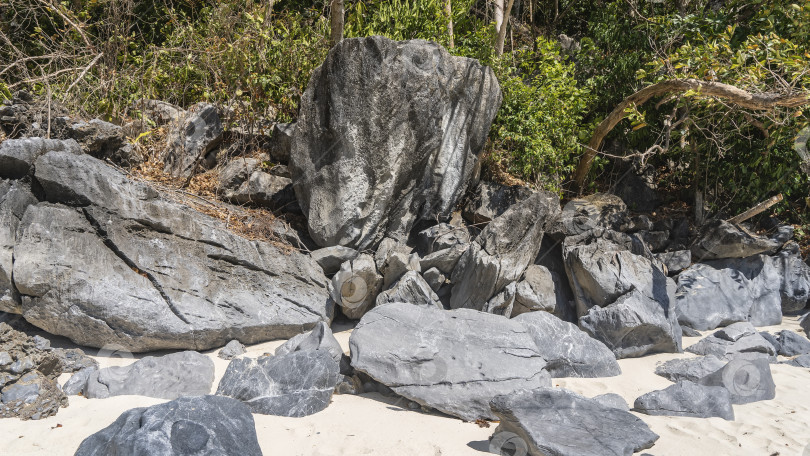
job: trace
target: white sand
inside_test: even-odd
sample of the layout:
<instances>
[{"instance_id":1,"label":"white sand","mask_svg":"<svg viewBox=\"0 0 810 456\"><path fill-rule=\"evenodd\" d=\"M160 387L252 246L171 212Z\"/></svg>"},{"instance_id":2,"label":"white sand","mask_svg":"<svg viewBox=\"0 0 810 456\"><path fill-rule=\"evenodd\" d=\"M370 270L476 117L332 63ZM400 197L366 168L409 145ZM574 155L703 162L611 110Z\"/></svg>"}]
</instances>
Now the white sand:
<instances>
[{"instance_id":1,"label":"white sand","mask_svg":"<svg viewBox=\"0 0 810 456\"><path fill-rule=\"evenodd\" d=\"M487 454L488 440L496 425L487 429L446 416L408 410L405 401L396 401L373 393L359 396L335 395L332 404L325 410L309 417L295 418L254 415L259 442L265 454L313 456L351 455L482 456ZM654 455L752 455L809 456L802 453L810 443L810 369L779 365L771 365L776 387L776 399L734 406L736 421L729 422L719 418L707 419L639 416L661 437L654 447L644 452ZM152 405L164 401L128 395L101 400L72 396L68 407L59 411L57 415L40 421L0 420L0 455L72 455L83 439L113 422L121 413L131 408ZM619 377L595 379L554 379L553 384L589 396L612 392L622 395L630 404L641 394L669 386L671 382L654 374L655 364L671 359L695 356L690 354L663 354L619 361L623 374ZM247 355L254 357L266 352L272 353L282 342L276 341L249 347ZM761 328L773 332L783 329L798 330L797 317L785 317L782 326ZM214 389L228 364L209 352L216 365ZM350 328L336 328L336 337L347 352ZM116 358L97 358L102 366L127 364L133 360ZM684 347L694 344L700 338L684 338Z\"/></svg>"}]
</instances>

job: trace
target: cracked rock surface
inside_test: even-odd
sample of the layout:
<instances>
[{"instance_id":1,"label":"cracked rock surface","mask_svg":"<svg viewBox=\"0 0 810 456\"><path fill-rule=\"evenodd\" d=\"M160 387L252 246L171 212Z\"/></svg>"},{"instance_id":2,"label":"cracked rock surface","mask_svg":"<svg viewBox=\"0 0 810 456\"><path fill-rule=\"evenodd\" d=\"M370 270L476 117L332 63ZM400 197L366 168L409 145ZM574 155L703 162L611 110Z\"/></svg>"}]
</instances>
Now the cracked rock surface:
<instances>
[{"instance_id":1,"label":"cracked rock surface","mask_svg":"<svg viewBox=\"0 0 810 456\"><path fill-rule=\"evenodd\" d=\"M51 333L68 337L76 343L95 347L114 346L134 352L162 349L210 349L234 339L250 344L278 338L288 338L308 330L320 321L331 322L334 305L328 297L327 280L318 264L302 253L282 251L269 243L247 240L228 231L223 223L180 204L162 198L150 186L132 181L94 157L56 150L35 158L33 177L41 187L46 201L28 206L19 223L13 247L13 288L20 301L17 309L27 321Z\"/></svg>"},{"instance_id":2,"label":"cracked rock surface","mask_svg":"<svg viewBox=\"0 0 810 456\"><path fill-rule=\"evenodd\" d=\"M392 389L396 393L420 404L466 420L495 419L488 402L498 395L550 385L550 377L545 368L547 364L527 329L523 324L499 316L468 309L447 311L411 304L393 303L375 308L365 314L353 332L349 341L353 367Z\"/></svg>"}]
</instances>

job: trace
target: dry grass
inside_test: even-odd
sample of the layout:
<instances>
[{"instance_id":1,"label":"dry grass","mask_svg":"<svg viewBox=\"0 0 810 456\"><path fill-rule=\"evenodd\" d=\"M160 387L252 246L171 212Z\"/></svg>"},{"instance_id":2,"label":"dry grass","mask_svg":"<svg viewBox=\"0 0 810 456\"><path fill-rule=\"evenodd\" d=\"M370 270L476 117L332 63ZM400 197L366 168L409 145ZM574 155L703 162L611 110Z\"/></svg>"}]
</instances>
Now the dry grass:
<instances>
[{"instance_id":1,"label":"dry grass","mask_svg":"<svg viewBox=\"0 0 810 456\"><path fill-rule=\"evenodd\" d=\"M273 225L284 224L289 225L288 221L265 208L232 205L219 199L219 170L215 168L195 176L189 181L183 178L177 178L165 173L161 156L166 140L166 132L164 128L158 128L143 136L133 142L137 150L146 160L141 164L128 169L122 169L131 179L147 183L159 191L163 197L188 206L193 209L224 222L228 230L247 239L267 242L279 248L286 253L297 249L285 239L281 238L273 228Z\"/></svg>"}]
</instances>

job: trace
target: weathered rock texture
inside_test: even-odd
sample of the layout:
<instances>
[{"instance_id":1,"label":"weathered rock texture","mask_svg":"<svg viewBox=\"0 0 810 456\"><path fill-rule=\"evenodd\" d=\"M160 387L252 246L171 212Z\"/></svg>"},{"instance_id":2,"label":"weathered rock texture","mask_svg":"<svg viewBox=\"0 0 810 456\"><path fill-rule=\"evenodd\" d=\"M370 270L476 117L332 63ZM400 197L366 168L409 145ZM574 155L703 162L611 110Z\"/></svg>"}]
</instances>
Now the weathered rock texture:
<instances>
[{"instance_id":1,"label":"weathered rock texture","mask_svg":"<svg viewBox=\"0 0 810 456\"><path fill-rule=\"evenodd\" d=\"M438 44L420 40L396 42L376 36L343 40L330 51L324 63L314 71L303 97L291 149L290 168L297 197L307 219L312 238L321 246L342 245L358 248L374 246L387 236L404 240L414 223L419 220L447 219L474 173L491 124L502 99L499 86L492 70L471 59L452 56Z\"/></svg>"},{"instance_id":2,"label":"weathered rock texture","mask_svg":"<svg viewBox=\"0 0 810 456\"><path fill-rule=\"evenodd\" d=\"M340 379L339 367L327 351L317 350L306 350L275 356L266 356L258 359L242 358L231 361L217 389L217 395L229 396L246 403L253 413L294 417L300 417L310 415L326 408Z\"/></svg>"},{"instance_id":3,"label":"weathered rock texture","mask_svg":"<svg viewBox=\"0 0 810 456\"><path fill-rule=\"evenodd\" d=\"M452 273L451 281L453 285L450 303L452 308L467 308L483 310L484 304L502 290L506 285L519 279L528 265L535 259L539 251L546 224L557 217L559 210L558 197L546 192L537 192L530 197L514 205L500 216L491 221L483 231L476 237L467 250L461 257Z\"/></svg>"},{"instance_id":4,"label":"weathered rock texture","mask_svg":"<svg viewBox=\"0 0 810 456\"><path fill-rule=\"evenodd\" d=\"M146 455L163 456L186 455L224 455L261 456L262 452L259 446L253 418L248 407L234 399L216 396L200 396L183 398L146 408L135 408L123 413L114 423L85 439L76 452L76 456L135 456Z\"/></svg>"},{"instance_id":5,"label":"weathered rock texture","mask_svg":"<svg viewBox=\"0 0 810 456\"><path fill-rule=\"evenodd\" d=\"M627 411L604 405L598 401L589 399L567 390L556 388L540 388L534 390L499 396L491 402L492 409L501 421L493 435L491 449L502 450L497 442L507 436L514 436L522 441L526 451L518 454L572 456L630 455L640 450L652 447L659 436L652 432L644 422Z\"/></svg>"},{"instance_id":6,"label":"weathered rock texture","mask_svg":"<svg viewBox=\"0 0 810 456\"><path fill-rule=\"evenodd\" d=\"M318 265L307 256L294 252L283 252L268 243L247 240L228 231L223 223L179 204L160 198L157 192L145 184L134 182L93 157L57 151L37 157L34 177L49 203L28 206L18 226L13 248L13 279L21 302L17 309L29 322L53 334L65 336L82 345L101 347L112 343L132 352L172 348L206 349L220 346L235 338L249 344L277 338L289 338L314 326L319 321L332 321L333 305L328 296L327 281Z\"/></svg>"},{"instance_id":7,"label":"weathered rock texture","mask_svg":"<svg viewBox=\"0 0 810 456\"><path fill-rule=\"evenodd\" d=\"M731 399L731 395L726 388L719 386L709 386L699 385L690 381L682 381L665 389L650 392L641 396L635 400L634 410L649 415L680 416L701 418L718 417L728 420L734 420L734 414Z\"/></svg>"},{"instance_id":8,"label":"weathered rock texture","mask_svg":"<svg viewBox=\"0 0 810 456\"><path fill-rule=\"evenodd\" d=\"M350 346L353 367L392 389L396 393L425 406L468 420L495 418L487 404L497 395L549 385L549 373L544 369L547 364L527 329L520 323L498 316L467 309L447 311L408 304L389 304L375 308L365 315L351 335Z\"/></svg>"}]
</instances>

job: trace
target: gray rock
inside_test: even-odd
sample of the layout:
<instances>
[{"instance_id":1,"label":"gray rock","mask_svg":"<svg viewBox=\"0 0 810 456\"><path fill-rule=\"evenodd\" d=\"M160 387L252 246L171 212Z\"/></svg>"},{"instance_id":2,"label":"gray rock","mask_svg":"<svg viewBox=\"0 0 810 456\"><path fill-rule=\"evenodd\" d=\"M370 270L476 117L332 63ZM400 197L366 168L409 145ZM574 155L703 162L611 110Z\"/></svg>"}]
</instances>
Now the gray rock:
<instances>
[{"instance_id":1,"label":"gray rock","mask_svg":"<svg viewBox=\"0 0 810 456\"><path fill-rule=\"evenodd\" d=\"M804 355L800 355L792 359L792 360L780 362L779 364L785 364L797 367L810 368L810 354L806 354Z\"/></svg>"},{"instance_id":2,"label":"gray rock","mask_svg":"<svg viewBox=\"0 0 810 456\"><path fill-rule=\"evenodd\" d=\"M678 359L669 360L656 367L655 373L673 382L687 381L696 382L705 376L716 371L724 366L727 363L714 355L707 355L694 358Z\"/></svg>"},{"instance_id":3,"label":"gray rock","mask_svg":"<svg viewBox=\"0 0 810 456\"><path fill-rule=\"evenodd\" d=\"M232 360L219 384L216 394L232 397L246 403L253 413L294 417L303 417L319 412L327 407L334 391L341 378L338 365L326 350L304 350L277 356L256 359L243 358Z\"/></svg>"},{"instance_id":4,"label":"gray rock","mask_svg":"<svg viewBox=\"0 0 810 456\"><path fill-rule=\"evenodd\" d=\"M138 395L171 400L179 397L210 394L214 379L214 363L206 356L190 350L156 357L147 356L129 365L104 368L91 373L83 393L86 398L104 398L122 395Z\"/></svg>"},{"instance_id":5,"label":"gray rock","mask_svg":"<svg viewBox=\"0 0 810 456\"><path fill-rule=\"evenodd\" d=\"M205 156L215 148L222 141L223 127L216 107L207 103L198 103L190 108L171 124L167 136L166 150L163 157L164 165L164 171L176 177L189 177L202 169L200 165Z\"/></svg>"},{"instance_id":6,"label":"gray rock","mask_svg":"<svg viewBox=\"0 0 810 456\"><path fill-rule=\"evenodd\" d=\"M669 274L673 274L678 273L688 268L691 264L691 251L687 250L677 250L679 251L664 252L655 254L655 258L666 266L667 272Z\"/></svg>"},{"instance_id":7,"label":"gray rock","mask_svg":"<svg viewBox=\"0 0 810 456\"><path fill-rule=\"evenodd\" d=\"M654 167L650 166L647 168L654 172L643 172L640 174L634 170L624 173L620 179L615 185L615 193L626 203L628 207L634 211L643 212L650 212L654 210L661 204L662 200L657 190L658 179L654 171Z\"/></svg>"},{"instance_id":8,"label":"gray rock","mask_svg":"<svg viewBox=\"0 0 810 456\"><path fill-rule=\"evenodd\" d=\"M603 193L597 193L583 197L570 200L563 208L559 218L553 225L549 232L556 240L561 241L566 237L585 233L595 228L599 227L606 229L618 230L629 222L627 208L622 199L614 195Z\"/></svg>"},{"instance_id":9,"label":"gray rock","mask_svg":"<svg viewBox=\"0 0 810 456\"><path fill-rule=\"evenodd\" d=\"M592 307L588 313L580 319L580 327L591 336L605 344L615 354L616 358L638 357L650 353L676 353L682 351L682 333L673 308L651 298L640 291L634 289L606 307Z\"/></svg>"},{"instance_id":10,"label":"gray rock","mask_svg":"<svg viewBox=\"0 0 810 456\"><path fill-rule=\"evenodd\" d=\"M6 140L0 143L0 178L11 179L19 179L24 177L28 174L37 158L51 151L64 151L73 154L82 154L80 147L74 140L66 140L66 141L33 137L35 138L12 139Z\"/></svg>"},{"instance_id":11,"label":"gray rock","mask_svg":"<svg viewBox=\"0 0 810 456\"><path fill-rule=\"evenodd\" d=\"M434 292L439 290L446 282L446 276L440 272L437 268L433 267L422 274L423 277L430 287Z\"/></svg>"},{"instance_id":12,"label":"gray rock","mask_svg":"<svg viewBox=\"0 0 810 456\"><path fill-rule=\"evenodd\" d=\"M232 203L240 205L248 204L262 207L266 207L287 212L301 212L296 201L291 179L271 174L257 167L238 186L224 187L221 197Z\"/></svg>"},{"instance_id":13,"label":"gray rock","mask_svg":"<svg viewBox=\"0 0 810 456\"><path fill-rule=\"evenodd\" d=\"M463 244L437 251L427 255L420 260L420 266L421 270L426 271L430 269L435 268L445 275L450 276L458 263L459 259L468 249L470 244Z\"/></svg>"},{"instance_id":14,"label":"gray rock","mask_svg":"<svg viewBox=\"0 0 810 456\"><path fill-rule=\"evenodd\" d=\"M641 396L635 400L633 410L642 413L651 415L694 417L699 418L720 417L731 422L735 419L729 390L721 386L709 386L699 385L690 381L679 381L678 383L662 390L652 391Z\"/></svg>"},{"instance_id":15,"label":"gray rock","mask_svg":"<svg viewBox=\"0 0 810 456\"><path fill-rule=\"evenodd\" d=\"M475 224L487 223L506 212L510 207L517 203L530 197L534 192L532 189L521 186L507 186L497 183L481 181L470 193L469 197L462 210L462 216L469 222Z\"/></svg>"},{"instance_id":16,"label":"gray rock","mask_svg":"<svg viewBox=\"0 0 810 456\"><path fill-rule=\"evenodd\" d=\"M794 313L800 311L805 308L810 297L810 266L802 260L798 244L794 242L790 242L775 256L771 258L772 265L778 270L781 281L780 293L781 297L781 304L783 313Z\"/></svg>"},{"instance_id":17,"label":"gray rock","mask_svg":"<svg viewBox=\"0 0 810 456\"><path fill-rule=\"evenodd\" d=\"M535 264L527 267L522 278L516 285L515 307L511 316L516 316L526 312L542 311L549 312L562 318L566 315L565 308L569 304L562 290L562 279L555 273L544 266Z\"/></svg>"},{"instance_id":18,"label":"gray rock","mask_svg":"<svg viewBox=\"0 0 810 456\"><path fill-rule=\"evenodd\" d=\"M442 250L461 245L468 245L471 240L467 227L463 226L455 226L445 223L440 223L417 233L416 241L416 250L423 256Z\"/></svg>"},{"instance_id":19,"label":"gray rock","mask_svg":"<svg viewBox=\"0 0 810 456\"><path fill-rule=\"evenodd\" d=\"M623 397L615 393L607 393L605 394L599 395L592 398L594 400L607 407L614 408L625 411L629 411L630 407Z\"/></svg>"},{"instance_id":20,"label":"gray rock","mask_svg":"<svg viewBox=\"0 0 810 456\"><path fill-rule=\"evenodd\" d=\"M667 231L651 231L641 230L637 234L649 248L653 252L660 252L666 248L669 243L670 233Z\"/></svg>"},{"instance_id":21,"label":"gray rock","mask_svg":"<svg viewBox=\"0 0 810 456\"><path fill-rule=\"evenodd\" d=\"M775 252L782 245L775 241L761 236L753 235L728 222L721 220L715 220L706 224L702 229L698 240L692 245L691 250L694 258L699 261L733 258L744 258L763 253Z\"/></svg>"},{"instance_id":22,"label":"gray rock","mask_svg":"<svg viewBox=\"0 0 810 456\"><path fill-rule=\"evenodd\" d=\"M80 370L71 376L62 387L62 391L68 396L74 395L78 395L84 391L90 378L98 369L97 367L88 367Z\"/></svg>"},{"instance_id":23,"label":"gray rock","mask_svg":"<svg viewBox=\"0 0 810 456\"><path fill-rule=\"evenodd\" d=\"M554 289L556 297L555 315L566 321L573 322L577 321L575 297L568 278L562 252L562 242L555 241L551 236L544 236L543 240L541 244L541 249L534 263L548 269L554 282ZM524 272L524 278L526 278L530 268Z\"/></svg>"},{"instance_id":24,"label":"gray rock","mask_svg":"<svg viewBox=\"0 0 810 456\"><path fill-rule=\"evenodd\" d=\"M778 350L778 354L787 357L792 357L810 353L810 340L794 331L788 330L783 330L777 335L779 344Z\"/></svg>"},{"instance_id":25,"label":"gray rock","mask_svg":"<svg viewBox=\"0 0 810 456\"><path fill-rule=\"evenodd\" d=\"M344 263L332 279L332 296L334 300L341 308L343 312L348 318L359 319L374 305L378 294L382 291L383 278L378 272L372 256L366 254L361 254L354 259Z\"/></svg>"},{"instance_id":26,"label":"gray rock","mask_svg":"<svg viewBox=\"0 0 810 456\"><path fill-rule=\"evenodd\" d=\"M127 143L126 136L122 128L117 125L97 119L93 119L88 122L82 121L71 124L67 133L70 138L76 140L84 152L100 159L109 159L114 162L123 165L134 165L141 161L133 155L132 146Z\"/></svg>"},{"instance_id":27,"label":"gray rock","mask_svg":"<svg viewBox=\"0 0 810 456\"><path fill-rule=\"evenodd\" d=\"M514 306L516 294L516 282L511 282L500 292L484 304L484 305L481 311L510 318L512 314Z\"/></svg>"},{"instance_id":28,"label":"gray rock","mask_svg":"<svg viewBox=\"0 0 810 456\"><path fill-rule=\"evenodd\" d=\"M546 369L553 378L564 377L609 377L621 374L621 370L614 355L609 348L599 341L593 338L572 324L564 321L546 312L539 311L521 314L511 320L520 323L527 328L539 351L547 363Z\"/></svg>"},{"instance_id":29,"label":"gray rock","mask_svg":"<svg viewBox=\"0 0 810 456\"><path fill-rule=\"evenodd\" d=\"M390 253L381 269L383 276L383 288L387 289L401 278L409 271L421 272L420 259L417 254L411 254L398 251L395 251Z\"/></svg>"},{"instance_id":30,"label":"gray rock","mask_svg":"<svg viewBox=\"0 0 810 456\"><path fill-rule=\"evenodd\" d=\"M430 286L417 271L408 271L395 283L388 289L379 294L376 299L376 306L392 303L405 303L422 306L434 307L440 309L444 309L439 298Z\"/></svg>"},{"instance_id":31,"label":"gray rock","mask_svg":"<svg viewBox=\"0 0 810 456\"><path fill-rule=\"evenodd\" d=\"M218 176L219 182L219 191L233 191L241 187L260 166L261 168L262 160L257 158L239 157L232 160L219 170Z\"/></svg>"},{"instance_id":32,"label":"gray rock","mask_svg":"<svg viewBox=\"0 0 810 456\"><path fill-rule=\"evenodd\" d=\"M713 355L723 360L729 360L733 358L746 359L763 358L775 361L776 351L772 344L759 334L751 324L742 322L733 324L706 337L695 344L685 349L686 351L700 355Z\"/></svg>"},{"instance_id":33,"label":"gray rock","mask_svg":"<svg viewBox=\"0 0 810 456\"><path fill-rule=\"evenodd\" d=\"M698 330L708 330L738 322L750 322L756 326L776 325L781 323L782 315L780 288L782 279L769 257L759 255L742 259L719 260L695 264L678 275L677 279L678 287L676 295L680 323Z\"/></svg>"},{"instance_id":34,"label":"gray rock","mask_svg":"<svg viewBox=\"0 0 810 456\"><path fill-rule=\"evenodd\" d=\"M296 129L296 123L276 123L273 127L269 151L272 159L277 162L283 164L289 163L292 144L292 139Z\"/></svg>"},{"instance_id":35,"label":"gray rock","mask_svg":"<svg viewBox=\"0 0 810 456\"><path fill-rule=\"evenodd\" d=\"M275 355L278 356L300 351L325 351L337 364L341 364L345 355L339 343L334 336L329 326L323 322L318 324L308 333L298 335L289 340L275 350Z\"/></svg>"},{"instance_id":36,"label":"gray rock","mask_svg":"<svg viewBox=\"0 0 810 456\"><path fill-rule=\"evenodd\" d=\"M217 356L222 359L226 360L230 360L245 353L245 346L237 340L231 340L220 350Z\"/></svg>"},{"instance_id":37,"label":"gray rock","mask_svg":"<svg viewBox=\"0 0 810 456\"><path fill-rule=\"evenodd\" d=\"M333 304L328 298L327 281L318 265L304 254L282 251L268 243L246 239L229 232L225 223L159 197L156 191L144 184L134 182L90 156L51 152L37 159L36 178L50 201L87 206L80 210L44 204L29 207L18 232L15 260L15 285L26 298L22 308L26 320L51 333L66 336L80 344L100 347L113 342L133 352L170 348L206 349L221 346L235 337L244 343L256 343L275 338L288 338L332 318Z\"/></svg>"},{"instance_id":38,"label":"gray rock","mask_svg":"<svg viewBox=\"0 0 810 456\"><path fill-rule=\"evenodd\" d=\"M200 396L183 398L145 408L136 408L124 412L114 423L85 439L78 448L75 456L104 456L108 455L127 456L147 455L162 456L187 455L230 455L261 456L262 452L258 443L254 421L249 409L244 404L230 398L215 396Z\"/></svg>"},{"instance_id":39,"label":"gray rock","mask_svg":"<svg viewBox=\"0 0 810 456\"><path fill-rule=\"evenodd\" d=\"M475 171L491 124L502 99L499 86L492 70L471 59L452 56L436 43L419 40L397 42L375 36L344 40L332 48L323 64L314 71L302 99L290 156L290 167L298 200L308 220L310 234L319 246L344 245L360 249L376 246L385 236L404 240L416 221L447 221Z\"/></svg>"},{"instance_id":40,"label":"gray rock","mask_svg":"<svg viewBox=\"0 0 810 456\"><path fill-rule=\"evenodd\" d=\"M810 338L810 313L806 313L800 320L799 323L800 323L800 327L804 330L806 335Z\"/></svg>"},{"instance_id":41,"label":"gray rock","mask_svg":"<svg viewBox=\"0 0 810 456\"><path fill-rule=\"evenodd\" d=\"M0 311L18 314L22 312L21 305L21 298L13 282L14 247L19 222L28 206L38 203L28 186L19 181L0 181Z\"/></svg>"},{"instance_id":42,"label":"gray rock","mask_svg":"<svg viewBox=\"0 0 810 456\"><path fill-rule=\"evenodd\" d=\"M452 273L451 280L453 286L450 303L452 308L468 308L481 310L486 302L502 290L506 285L519 279L528 265L535 259L539 251L546 223L556 218L559 210L558 198L549 192L537 192L530 197L514 205L500 216L491 221L483 231L477 236L468 249L461 257Z\"/></svg>"},{"instance_id":43,"label":"gray rock","mask_svg":"<svg viewBox=\"0 0 810 456\"><path fill-rule=\"evenodd\" d=\"M139 114L155 123L158 126L165 125L181 117L184 112L182 108L164 101L149 99L138 99L129 108L130 113L134 118Z\"/></svg>"},{"instance_id":44,"label":"gray rock","mask_svg":"<svg viewBox=\"0 0 810 456\"><path fill-rule=\"evenodd\" d=\"M604 307L615 302L618 298L634 289L646 296L658 302L668 310L671 306L671 297L668 289L672 284L665 274L646 257L633 253L630 238L623 234L599 228L579 235L566 238L563 245L563 256L568 277L576 300L578 317L584 317L592 307Z\"/></svg>"},{"instance_id":45,"label":"gray rock","mask_svg":"<svg viewBox=\"0 0 810 456\"><path fill-rule=\"evenodd\" d=\"M522 324L502 317L467 309L447 311L425 307L394 303L376 308L364 316L351 335L350 346L353 367L392 389L395 393L420 404L468 420L495 418L487 405L496 395L550 385L550 378L545 369L546 364L528 331Z\"/></svg>"},{"instance_id":46,"label":"gray rock","mask_svg":"<svg viewBox=\"0 0 810 456\"><path fill-rule=\"evenodd\" d=\"M39 420L56 414L60 407L68 406L68 399L55 380L47 377L38 370L33 370L26 373L13 382L4 386L0 392L0 418L18 417L23 420Z\"/></svg>"},{"instance_id":47,"label":"gray rock","mask_svg":"<svg viewBox=\"0 0 810 456\"><path fill-rule=\"evenodd\" d=\"M723 368L700 379L699 384L710 386L724 386L731 394L731 404L743 404L776 398L775 388L768 360L763 358L749 360L736 358L728 362Z\"/></svg>"},{"instance_id":48,"label":"gray rock","mask_svg":"<svg viewBox=\"0 0 810 456\"><path fill-rule=\"evenodd\" d=\"M333 246L316 250L310 253L311 258L317 262L327 276L331 276L338 272L342 264L348 261L355 259L359 253L355 250L348 247L340 246Z\"/></svg>"},{"instance_id":49,"label":"gray rock","mask_svg":"<svg viewBox=\"0 0 810 456\"><path fill-rule=\"evenodd\" d=\"M501 419L490 443L490 453L506 454L508 443L518 446L516 454L578 456L630 455L640 450L652 447L659 436L652 432L644 422L630 413L582 396L567 390L556 388L539 388L534 390L499 396L491 402L492 410Z\"/></svg>"},{"instance_id":50,"label":"gray rock","mask_svg":"<svg viewBox=\"0 0 810 456\"><path fill-rule=\"evenodd\" d=\"M698 331L694 329L687 326L681 326L683 336L686 337L701 337L702 334Z\"/></svg>"},{"instance_id":51,"label":"gray rock","mask_svg":"<svg viewBox=\"0 0 810 456\"><path fill-rule=\"evenodd\" d=\"M779 353L780 349L781 349L781 345L777 337L767 332L762 331L758 333L769 342L774 348L775 352Z\"/></svg>"}]
</instances>

